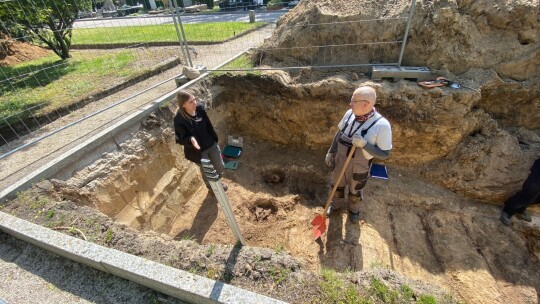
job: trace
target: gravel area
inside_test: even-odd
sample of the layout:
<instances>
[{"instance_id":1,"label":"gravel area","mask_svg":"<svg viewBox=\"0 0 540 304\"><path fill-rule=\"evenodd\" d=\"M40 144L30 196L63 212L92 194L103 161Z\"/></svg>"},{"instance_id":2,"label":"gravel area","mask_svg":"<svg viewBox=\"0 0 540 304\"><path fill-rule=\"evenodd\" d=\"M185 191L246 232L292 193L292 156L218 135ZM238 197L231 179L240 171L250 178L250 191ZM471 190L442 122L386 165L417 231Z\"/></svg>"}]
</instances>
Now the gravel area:
<instances>
[{"instance_id":1,"label":"gravel area","mask_svg":"<svg viewBox=\"0 0 540 304\"><path fill-rule=\"evenodd\" d=\"M0 232L0 291L0 302L23 304L28 303L112 303L186 303L179 300L140 285L63 258Z\"/></svg>"}]
</instances>

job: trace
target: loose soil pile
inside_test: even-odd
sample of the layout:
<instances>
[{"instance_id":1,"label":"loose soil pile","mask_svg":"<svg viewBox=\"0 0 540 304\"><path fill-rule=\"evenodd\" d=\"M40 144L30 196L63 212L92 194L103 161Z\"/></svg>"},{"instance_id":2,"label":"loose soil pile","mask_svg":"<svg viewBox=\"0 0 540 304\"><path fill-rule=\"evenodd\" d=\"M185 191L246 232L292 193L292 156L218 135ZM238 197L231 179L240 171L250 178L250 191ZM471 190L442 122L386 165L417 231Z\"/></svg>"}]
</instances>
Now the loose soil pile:
<instances>
[{"instance_id":1,"label":"loose soil pile","mask_svg":"<svg viewBox=\"0 0 540 304\"><path fill-rule=\"evenodd\" d=\"M53 52L51 51L31 44L9 39L6 37L0 37L0 66L8 66L17 64L22 62L37 59L46 56Z\"/></svg>"},{"instance_id":2,"label":"loose soil pile","mask_svg":"<svg viewBox=\"0 0 540 304\"><path fill-rule=\"evenodd\" d=\"M337 302L328 286L329 276L318 276L322 269L334 269L342 283L338 289L345 297L347 285L359 289L363 295L381 300L374 291L374 278L398 290L406 285L412 288L416 297L429 293L441 301L453 302L446 294L474 303L536 303L540 286L540 224L536 215L532 224L517 221L512 228L504 226L498 220L501 202L520 187L533 160L540 156L540 99L538 43L536 35L538 7L531 1L512 2L501 0L494 3L458 1L441 2L419 1L406 51L408 65L427 65L465 86L460 89L440 88L426 90L411 81L373 82L358 71L296 73L272 72L259 75L220 75L190 90L210 107L209 113L224 146L227 134L243 135L245 145L238 170L227 172L228 196L248 247L231 247L235 240L214 197L206 191L196 166L185 160L180 146L174 144L170 112L148 117L137 134L67 181L47 180L3 208L8 212L50 227L71 225L95 242L292 302ZM371 179L366 189L361 225L350 224L345 213L330 218L327 234L319 242L313 242L310 221L321 210L328 193L329 170L324 164L324 154L335 133L337 123L347 108L353 89L361 85L372 85L378 92L377 109L391 121L395 145L389 160L390 181ZM280 20L280 24L318 23L367 16L399 16L406 12L408 1L391 2L383 11L370 1L352 4L348 1L306 0ZM326 40L314 31L286 31L279 27L267 45L288 46ZM357 40L398 35L400 28L360 28L334 32L332 39ZM296 61L311 60L315 54L299 51ZM414 301L400 293L400 302ZM80 236L75 229L65 232Z\"/></svg>"}]
</instances>

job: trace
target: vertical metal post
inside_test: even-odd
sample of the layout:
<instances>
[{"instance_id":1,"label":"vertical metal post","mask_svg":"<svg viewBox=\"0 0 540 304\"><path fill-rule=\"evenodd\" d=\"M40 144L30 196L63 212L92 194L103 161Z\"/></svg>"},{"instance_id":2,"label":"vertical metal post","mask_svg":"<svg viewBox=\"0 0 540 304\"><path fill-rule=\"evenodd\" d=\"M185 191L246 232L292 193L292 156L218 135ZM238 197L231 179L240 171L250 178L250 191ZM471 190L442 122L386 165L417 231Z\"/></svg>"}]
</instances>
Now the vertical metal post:
<instances>
[{"instance_id":1,"label":"vertical metal post","mask_svg":"<svg viewBox=\"0 0 540 304\"><path fill-rule=\"evenodd\" d=\"M188 62L188 58L186 54L186 50L184 48L184 42L178 26L178 22L176 18L180 18L178 16L179 10L177 5L176 0L171 0L175 9L174 13L172 15L173 20L175 27L178 39L179 42L182 55L186 62L187 60Z\"/></svg>"},{"instance_id":2,"label":"vertical metal post","mask_svg":"<svg viewBox=\"0 0 540 304\"><path fill-rule=\"evenodd\" d=\"M415 3L417 1L413 0L411 2L408 20L407 23L403 40L402 44L398 61L398 68L401 67L401 64L405 47L406 46L407 38L411 22L414 13Z\"/></svg>"},{"instance_id":3,"label":"vertical metal post","mask_svg":"<svg viewBox=\"0 0 540 304\"><path fill-rule=\"evenodd\" d=\"M237 241L243 245L245 245L245 242L243 238L240 230L234 216L230 203L221 183L220 178L209 159L200 159L205 173L205 177L208 181L217 199L220 204L231 229Z\"/></svg>"},{"instance_id":4,"label":"vertical metal post","mask_svg":"<svg viewBox=\"0 0 540 304\"><path fill-rule=\"evenodd\" d=\"M183 45L185 48L185 52L187 56L187 60L190 67L193 67L193 64L190 55L187 42L181 19L179 15L179 10L178 5L176 2L176 0L172 0L173 3L175 8L175 13L177 20L173 18L175 23L176 30L180 40L183 40ZM181 33L181 37L178 31L178 26L179 24L180 29ZM176 23L178 20L178 24Z\"/></svg>"}]
</instances>

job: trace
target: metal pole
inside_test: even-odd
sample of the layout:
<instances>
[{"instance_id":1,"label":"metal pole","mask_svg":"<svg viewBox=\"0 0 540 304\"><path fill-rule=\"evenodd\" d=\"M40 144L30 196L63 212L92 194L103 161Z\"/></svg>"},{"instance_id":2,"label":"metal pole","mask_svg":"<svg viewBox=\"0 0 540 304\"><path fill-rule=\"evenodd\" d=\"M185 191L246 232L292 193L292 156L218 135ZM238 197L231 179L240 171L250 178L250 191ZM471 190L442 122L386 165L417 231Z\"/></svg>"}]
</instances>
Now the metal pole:
<instances>
[{"instance_id":1,"label":"metal pole","mask_svg":"<svg viewBox=\"0 0 540 304\"><path fill-rule=\"evenodd\" d=\"M172 0L173 4L175 8L175 12L172 14L173 20L175 27L182 54L182 55L186 62L187 61L188 61L186 53L186 51L184 48L184 44L182 41L182 37L179 30L178 26L178 22L176 18L179 18L178 14L179 12L178 6L176 2L176 0Z\"/></svg>"},{"instance_id":2,"label":"metal pole","mask_svg":"<svg viewBox=\"0 0 540 304\"><path fill-rule=\"evenodd\" d=\"M183 41L183 45L185 46L185 50L187 54L187 59L190 67L194 67L193 66L189 51L187 41L183 27L183 25L180 17L178 13L178 6L176 2L176 0L172 0L175 6L176 10L176 16L178 19L178 23L180 27L181 32Z\"/></svg>"},{"instance_id":3,"label":"metal pole","mask_svg":"<svg viewBox=\"0 0 540 304\"><path fill-rule=\"evenodd\" d=\"M411 22L414 13L415 3L417 1L413 0L412 0L408 19L402 44L398 61L398 68L401 67L401 64L405 47L406 46L407 38Z\"/></svg>"},{"instance_id":4,"label":"metal pole","mask_svg":"<svg viewBox=\"0 0 540 304\"><path fill-rule=\"evenodd\" d=\"M208 181L217 199L220 204L231 229L237 241L243 245L245 245L245 242L243 238L240 230L234 216L230 203L221 183L220 178L209 159L200 159L205 173L205 177Z\"/></svg>"}]
</instances>

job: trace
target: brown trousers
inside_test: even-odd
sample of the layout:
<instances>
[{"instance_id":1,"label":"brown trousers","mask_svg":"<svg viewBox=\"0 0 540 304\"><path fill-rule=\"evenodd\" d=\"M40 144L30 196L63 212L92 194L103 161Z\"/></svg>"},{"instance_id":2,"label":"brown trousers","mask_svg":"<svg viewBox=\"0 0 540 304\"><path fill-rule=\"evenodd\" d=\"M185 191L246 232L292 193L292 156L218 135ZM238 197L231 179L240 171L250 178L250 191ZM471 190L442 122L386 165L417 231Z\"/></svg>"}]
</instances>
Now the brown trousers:
<instances>
[{"instance_id":1,"label":"brown trousers","mask_svg":"<svg viewBox=\"0 0 540 304\"><path fill-rule=\"evenodd\" d=\"M343 176L340 181L332 202L332 209L338 209L345 208L354 213L359 212L362 200L363 200L362 191L366 184L369 177L369 172L371 161L366 159L363 154L361 148L357 148L346 169ZM332 174L332 186L334 186L344 165L351 148L339 143L338 144L338 150L335 159L335 167ZM345 200L345 189L348 188L348 196Z\"/></svg>"}]
</instances>

